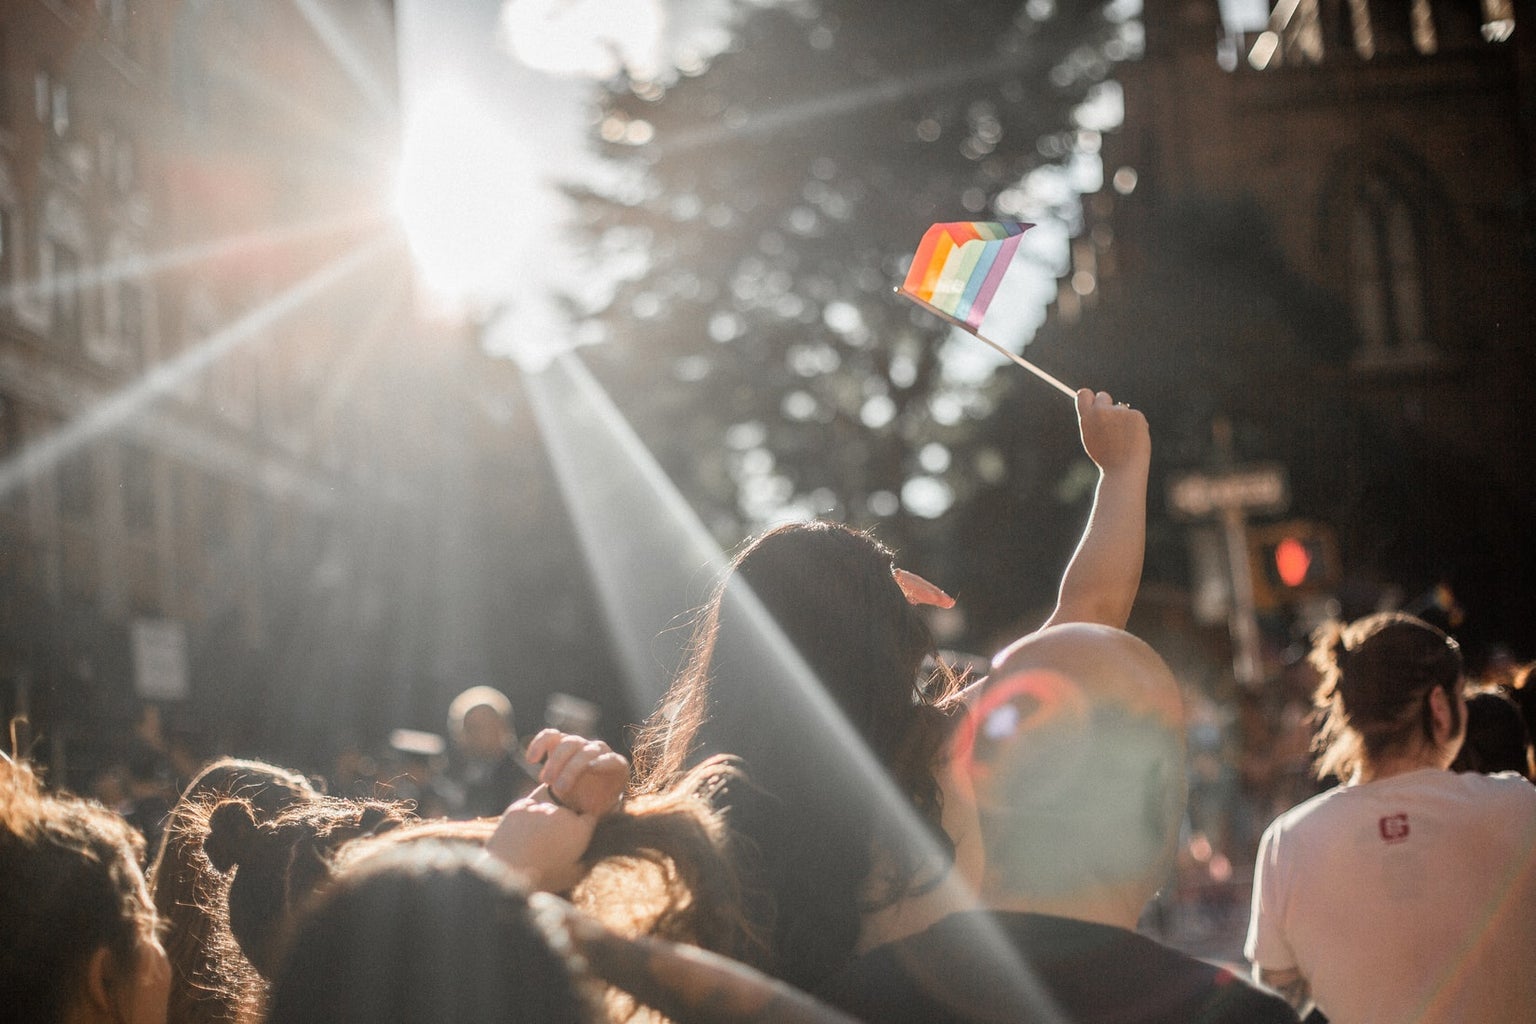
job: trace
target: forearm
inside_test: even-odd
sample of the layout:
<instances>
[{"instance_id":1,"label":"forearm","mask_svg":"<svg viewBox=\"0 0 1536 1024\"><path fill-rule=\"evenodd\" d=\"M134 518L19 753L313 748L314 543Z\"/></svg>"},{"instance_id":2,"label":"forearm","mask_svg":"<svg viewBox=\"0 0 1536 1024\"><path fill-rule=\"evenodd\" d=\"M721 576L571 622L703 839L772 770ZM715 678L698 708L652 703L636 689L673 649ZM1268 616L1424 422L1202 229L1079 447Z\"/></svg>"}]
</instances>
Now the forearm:
<instances>
[{"instance_id":1,"label":"forearm","mask_svg":"<svg viewBox=\"0 0 1536 1024\"><path fill-rule=\"evenodd\" d=\"M853 1020L804 993L736 961L696 948L644 937L627 939L588 928L576 937L593 973L681 1024L752 1024L759 1021L775 1024L854 1024Z\"/></svg>"},{"instance_id":2,"label":"forearm","mask_svg":"<svg viewBox=\"0 0 1536 1024\"><path fill-rule=\"evenodd\" d=\"M1148 468L1145 459L1101 473L1090 515L1082 537L1062 577L1057 604L1045 625L1069 622L1091 622L1124 629L1140 584L1144 555Z\"/></svg>"}]
</instances>

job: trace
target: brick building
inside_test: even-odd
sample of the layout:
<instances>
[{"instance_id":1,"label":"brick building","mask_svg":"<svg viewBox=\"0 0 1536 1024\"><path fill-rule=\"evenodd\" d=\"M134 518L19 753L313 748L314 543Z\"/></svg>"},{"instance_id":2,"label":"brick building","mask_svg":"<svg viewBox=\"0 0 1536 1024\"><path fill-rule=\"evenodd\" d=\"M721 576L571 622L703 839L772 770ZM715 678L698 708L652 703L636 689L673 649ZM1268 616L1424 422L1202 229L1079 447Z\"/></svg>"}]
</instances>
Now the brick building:
<instances>
[{"instance_id":1,"label":"brick building","mask_svg":"<svg viewBox=\"0 0 1536 1024\"><path fill-rule=\"evenodd\" d=\"M493 612L517 571L569 572L485 552L487 537L511 544L555 502L519 419L513 370L480 357L463 329L432 323L418 311L407 252L386 212L399 125L394 14L390 1L274 5L215 0L20 0L0 7L0 514L0 715L28 712L42 756L78 783L126 737L147 696L209 751L313 759L349 736L367 743L395 725L440 728L447 697L463 682L491 682L527 656ZM529 671L592 646L570 625L544 628L545 661L526 659ZM546 542L539 558L575 554Z\"/></svg>"}]
</instances>

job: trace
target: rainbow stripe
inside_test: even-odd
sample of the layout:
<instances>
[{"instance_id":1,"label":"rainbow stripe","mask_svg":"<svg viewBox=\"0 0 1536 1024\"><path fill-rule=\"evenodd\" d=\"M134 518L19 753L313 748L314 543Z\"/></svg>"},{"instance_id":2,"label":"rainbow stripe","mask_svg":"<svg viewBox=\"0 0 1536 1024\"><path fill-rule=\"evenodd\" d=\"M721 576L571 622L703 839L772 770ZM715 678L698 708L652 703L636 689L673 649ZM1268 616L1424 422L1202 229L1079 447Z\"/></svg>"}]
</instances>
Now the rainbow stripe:
<instances>
[{"instance_id":1,"label":"rainbow stripe","mask_svg":"<svg viewBox=\"0 0 1536 1024\"><path fill-rule=\"evenodd\" d=\"M924 234L901 290L974 329L978 328L1018 246L1022 233L1033 225L1016 222L949 222L933 224Z\"/></svg>"}]
</instances>

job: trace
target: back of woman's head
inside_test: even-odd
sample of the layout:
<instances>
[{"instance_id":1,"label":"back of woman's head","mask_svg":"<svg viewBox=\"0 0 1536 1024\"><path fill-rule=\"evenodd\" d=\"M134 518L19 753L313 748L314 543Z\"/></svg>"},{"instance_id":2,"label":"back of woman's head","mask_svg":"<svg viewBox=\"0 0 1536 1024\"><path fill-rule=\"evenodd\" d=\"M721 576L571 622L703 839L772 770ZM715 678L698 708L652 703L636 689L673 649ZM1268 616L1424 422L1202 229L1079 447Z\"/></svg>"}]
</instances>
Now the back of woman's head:
<instances>
[{"instance_id":1,"label":"back of woman's head","mask_svg":"<svg viewBox=\"0 0 1536 1024\"><path fill-rule=\"evenodd\" d=\"M249 802L238 798L221 800L208 811L203 851L214 869L229 877L227 889L228 926L244 955L262 977L270 979L275 966L278 943L297 909L329 876L331 859L342 843L387 831L415 819L404 803L319 797L293 805L269 820L258 820Z\"/></svg>"},{"instance_id":2,"label":"back of woman's head","mask_svg":"<svg viewBox=\"0 0 1536 1024\"><path fill-rule=\"evenodd\" d=\"M1433 740L1433 724L1427 697L1437 687L1456 697L1462 680L1462 657L1456 642L1431 624L1404 613L1379 613L1348 624L1330 623L1316 633L1310 660L1322 677L1313 701L1324 717L1314 747L1318 751L1317 772L1320 778L1334 775L1345 779L1365 764L1424 740ZM1460 702L1451 700L1452 726L1460 727Z\"/></svg>"},{"instance_id":3,"label":"back of woman's head","mask_svg":"<svg viewBox=\"0 0 1536 1024\"><path fill-rule=\"evenodd\" d=\"M764 728L765 718L792 719L804 714L803 703L760 685L770 674L763 658L762 625L734 592L743 582L804 659L848 719L880 754L893 753L917 703L917 673L934 646L922 617L909 605L893 575L893 553L869 535L831 522L788 523L756 538L737 555L727 576L696 624L690 657L663 703L667 718L665 732L643 734L635 756L642 779L658 768L668 783L705 755L726 752L751 760L755 747L776 754L795 745L795 739Z\"/></svg>"},{"instance_id":4,"label":"back of woman's head","mask_svg":"<svg viewBox=\"0 0 1536 1024\"><path fill-rule=\"evenodd\" d=\"M156 909L166 923L165 944L172 968L169 1017L180 1024L234 1024L252 1003L260 984L228 928L228 878L212 869L203 851L211 809L224 799L239 798L249 803L254 820L266 822L290 806L318 799L320 795L299 773L258 761L222 759L207 765L189 784L170 813L149 878Z\"/></svg>"},{"instance_id":5,"label":"back of woman's head","mask_svg":"<svg viewBox=\"0 0 1536 1024\"><path fill-rule=\"evenodd\" d=\"M141 947L154 935L155 919L138 865L143 845L142 837L119 817L94 802L44 792L31 768L0 754L0 1006L7 1020L48 1023L61 1020L84 995L89 962L99 949L108 949L113 964L126 977L137 971Z\"/></svg>"},{"instance_id":6,"label":"back of woman's head","mask_svg":"<svg viewBox=\"0 0 1536 1024\"><path fill-rule=\"evenodd\" d=\"M795 648L862 741L943 842L935 766L948 733L959 680L944 667L926 682L919 678L924 659L935 652L931 634L895 579L892 552L866 533L828 522L790 523L763 534L743 549L696 627L689 659L635 744L637 788L653 793L675 782L688 767L707 755L729 754L741 759L747 779L730 781L723 794L733 829L741 836L748 884L760 893L754 918L771 939L777 957L763 965L802 985L850 951L859 927L860 900L881 828L868 799L849 798L847 748L801 691L783 682L793 674L777 663L744 585ZM896 862L888 897L898 898L911 880L913 866Z\"/></svg>"},{"instance_id":7,"label":"back of woman's head","mask_svg":"<svg viewBox=\"0 0 1536 1024\"><path fill-rule=\"evenodd\" d=\"M512 874L473 843L435 839L395 845L350 862L301 917L274 978L267 1016L267 1024L371 1024L386 1020L424 1024L522 1024L580 1024L594 1019L573 975L565 950L557 949L533 915Z\"/></svg>"}]
</instances>

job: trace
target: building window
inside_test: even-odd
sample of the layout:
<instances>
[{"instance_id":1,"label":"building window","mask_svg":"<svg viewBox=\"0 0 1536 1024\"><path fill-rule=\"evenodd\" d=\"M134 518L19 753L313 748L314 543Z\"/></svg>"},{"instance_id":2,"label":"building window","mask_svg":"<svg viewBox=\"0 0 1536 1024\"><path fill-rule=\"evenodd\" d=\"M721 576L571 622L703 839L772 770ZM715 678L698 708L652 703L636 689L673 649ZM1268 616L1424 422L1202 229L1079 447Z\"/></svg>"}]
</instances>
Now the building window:
<instances>
[{"instance_id":1,"label":"building window","mask_svg":"<svg viewBox=\"0 0 1536 1024\"><path fill-rule=\"evenodd\" d=\"M13 214L10 208L4 205L0 205L0 285L9 285L13 279L12 267Z\"/></svg>"},{"instance_id":2,"label":"building window","mask_svg":"<svg viewBox=\"0 0 1536 1024\"><path fill-rule=\"evenodd\" d=\"M1419 230L1411 210L1397 193L1380 177L1367 178L1357 195L1350 222L1350 246L1354 313L1365 345L1360 357L1368 360L1423 355L1426 346L1423 268Z\"/></svg>"},{"instance_id":3,"label":"building window","mask_svg":"<svg viewBox=\"0 0 1536 1024\"><path fill-rule=\"evenodd\" d=\"M61 460L58 464L57 475L60 514L67 519L74 521L87 521L94 514L95 500L94 461L90 450L83 450Z\"/></svg>"},{"instance_id":4,"label":"building window","mask_svg":"<svg viewBox=\"0 0 1536 1024\"><path fill-rule=\"evenodd\" d=\"M150 451L134 445L124 446L122 463L123 509L123 520L128 532L135 536L153 535L156 522L155 477L154 459Z\"/></svg>"},{"instance_id":5,"label":"building window","mask_svg":"<svg viewBox=\"0 0 1536 1024\"><path fill-rule=\"evenodd\" d=\"M144 308L142 286L136 279L126 278L117 284L119 328L123 348L131 365L141 365L144 361Z\"/></svg>"},{"instance_id":6,"label":"building window","mask_svg":"<svg viewBox=\"0 0 1536 1024\"><path fill-rule=\"evenodd\" d=\"M34 77L34 113L38 123L45 124L49 122L51 111L52 84L51 77L47 71L39 68Z\"/></svg>"},{"instance_id":7,"label":"building window","mask_svg":"<svg viewBox=\"0 0 1536 1024\"><path fill-rule=\"evenodd\" d=\"M123 235L115 235L107 242L108 265L114 271L100 286L100 329L91 335L91 353L103 362L116 365L139 366L144 362L145 308L143 266L143 257Z\"/></svg>"},{"instance_id":8,"label":"building window","mask_svg":"<svg viewBox=\"0 0 1536 1024\"><path fill-rule=\"evenodd\" d=\"M68 86L45 69L39 69L34 76L34 113L39 123L50 127L54 134L61 137L67 133L70 125L70 99Z\"/></svg>"},{"instance_id":9,"label":"building window","mask_svg":"<svg viewBox=\"0 0 1536 1024\"><path fill-rule=\"evenodd\" d=\"M7 35L3 28L0 28L0 124L8 124L11 120L11 113L10 102L12 85L11 78L11 72L15 70L11 60L11 55Z\"/></svg>"},{"instance_id":10,"label":"building window","mask_svg":"<svg viewBox=\"0 0 1536 1024\"><path fill-rule=\"evenodd\" d=\"M15 401L8 395L0 392L0 464L7 463L21 451L22 439L19 410ZM15 485L6 491L0 491L0 516L9 515L19 519L22 514L22 504L23 486Z\"/></svg>"},{"instance_id":11,"label":"building window","mask_svg":"<svg viewBox=\"0 0 1536 1024\"><path fill-rule=\"evenodd\" d=\"M56 136L62 137L67 134L70 126L70 99L67 85L61 82L55 82L52 89L51 102L51 125L53 132Z\"/></svg>"},{"instance_id":12,"label":"building window","mask_svg":"<svg viewBox=\"0 0 1536 1024\"><path fill-rule=\"evenodd\" d=\"M129 8L127 0L97 0L98 11L104 24L107 38L123 50L128 50L128 34Z\"/></svg>"},{"instance_id":13,"label":"building window","mask_svg":"<svg viewBox=\"0 0 1536 1024\"><path fill-rule=\"evenodd\" d=\"M80 269L81 263L78 253L66 244L54 240L50 242L51 263L49 283L52 294L53 332L58 339L78 346L82 340L82 314Z\"/></svg>"},{"instance_id":14,"label":"building window","mask_svg":"<svg viewBox=\"0 0 1536 1024\"><path fill-rule=\"evenodd\" d=\"M59 514L60 566L64 591L68 596L84 599L94 599L98 583L97 547L95 513L97 503L94 452L90 449L83 449L61 459L55 471L55 481Z\"/></svg>"}]
</instances>

